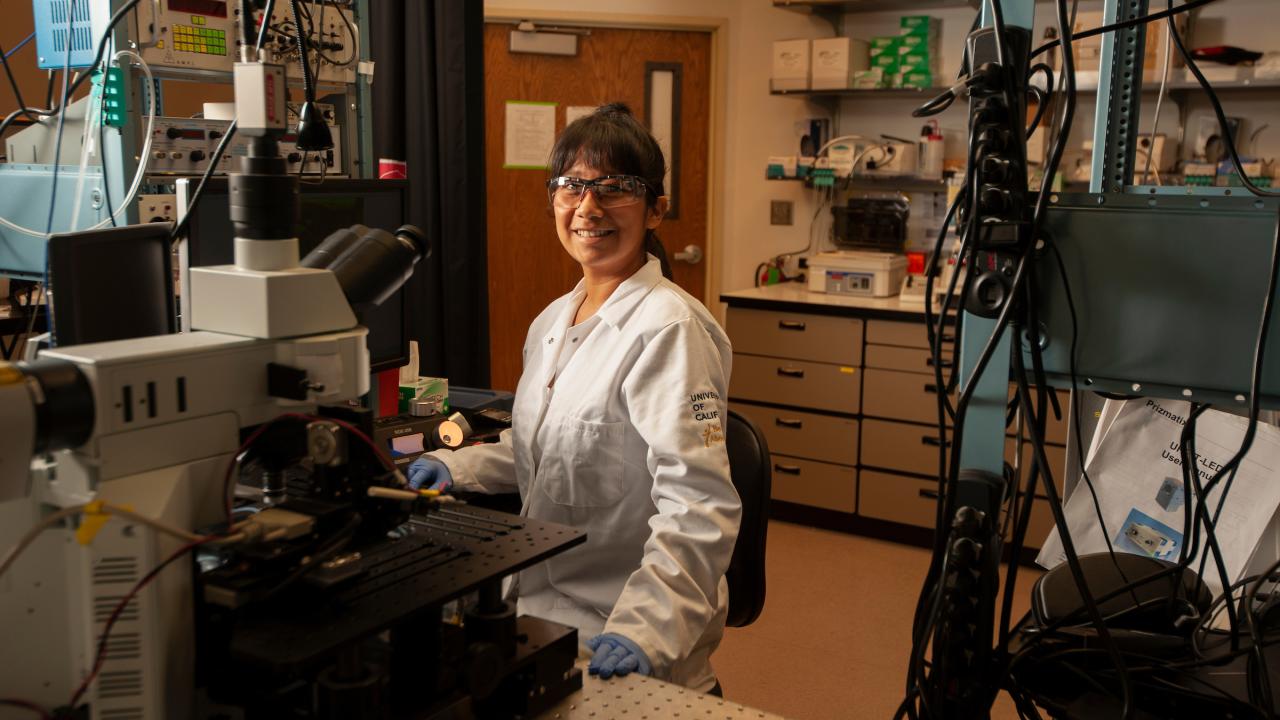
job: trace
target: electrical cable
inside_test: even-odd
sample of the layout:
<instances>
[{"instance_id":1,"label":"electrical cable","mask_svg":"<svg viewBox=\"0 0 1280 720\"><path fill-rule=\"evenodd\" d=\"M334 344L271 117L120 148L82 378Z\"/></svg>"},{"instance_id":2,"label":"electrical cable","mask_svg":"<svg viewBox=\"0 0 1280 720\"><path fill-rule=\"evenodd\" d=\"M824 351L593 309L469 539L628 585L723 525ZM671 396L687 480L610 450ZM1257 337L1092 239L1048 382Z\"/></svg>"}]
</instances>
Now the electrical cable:
<instances>
[{"instance_id":1,"label":"electrical cable","mask_svg":"<svg viewBox=\"0 0 1280 720\"><path fill-rule=\"evenodd\" d=\"M232 139L236 135L238 119L233 119L225 130L223 135L211 156L205 170L190 197L182 217L175 225L170 234L170 243L176 242L185 235L192 216L199 201L203 196L203 191L209 179L215 172L223 154Z\"/></svg>"},{"instance_id":2,"label":"electrical cable","mask_svg":"<svg viewBox=\"0 0 1280 720\"><path fill-rule=\"evenodd\" d=\"M34 31L18 43L7 51L2 52L4 60L6 60L24 47L32 40L36 38L36 33Z\"/></svg>"},{"instance_id":3,"label":"electrical cable","mask_svg":"<svg viewBox=\"0 0 1280 720\"><path fill-rule=\"evenodd\" d=\"M353 425L341 419L292 412L288 412L277 416L258 426L244 441L234 454L225 471L223 482L223 497L227 520L230 522L233 514L233 481L235 477L235 471L244 456L267 430L282 421L287 420L310 422L316 421L331 422L341 427L354 435L370 448L382 464L397 479L397 484L403 487L409 484L403 474L386 452L365 433Z\"/></svg>"},{"instance_id":4,"label":"electrical cable","mask_svg":"<svg viewBox=\"0 0 1280 720\"><path fill-rule=\"evenodd\" d=\"M0 698L0 706L6 706L19 708L28 710L36 714L43 720L53 720L51 713L36 703L30 701L14 698Z\"/></svg>"},{"instance_id":5,"label":"electrical cable","mask_svg":"<svg viewBox=\"0 0 1280 720\"><path fill-rule=\"evenodd\" d=\"M1160 113L1167 90L1171 61L1171 40L1172 28L1167 26L1165 30L1162 73L1154 111L1148 146L1146 153L1147 157L1142 177L1142 183L1146 182L1147 178L1151 173L1154 159L1156 139L1160 121ZM1158 166L1155 170L1154 180L1157 186L1162 184Z\"/></svg>"},{"instance_id":6,"label":"electrical cable","mask_svg":"<svg viewBox=\"0 0 1280 720\"><path fill-rule=\"evenodd\" d=\"M1073 42L1115 31L1134 27L1188 12L1194 9L1218 1L1216 0L1188 0L1184 4L1168 10L1151 13L1140 18L1136 18L1073 33ZM1061 44L1061 37L1036 48L1030 55L1031 59Z\"/></svg>"},{"instance_id":7,"label":"electrical cable","mask_svg":"<svg viewBox=\"0 0 1280 720\"><path fill-rule=\"evenodd\" d=\"M13 92L20 111L35 123L40 119L34 115L37 111L29 112L19 86L8 62L9 57L23 47L35 36L34 32L7 52L0 48L0 62Z\"/></svg>"},{"instance_id":8,"label":"electrical cable","mask_svg":"<svg viewBox=\"0 0 1280 720\"><path fill-rule=\"evenodd\" d=\"M276 0L267 0L266 4L262 12L262 18L259 24L254 49L254 57L261 63L261 50L263 46L267 29L274 12Z\"/></svg>"},{"instance_id":9,"label":"electrical cable","mask_svg":"<svg viewBox=\"0 0 1280 720\"><path fill-rule=\"evenodd\" d=\"M106 658L109 636L124 609L142 589L146 587L161 571L187 553L202 545L217 539L216 536L208 536L186 544L179 548L140 579L118 602L105 624L98 642L94 663L90 672L86 675L72 695L67 705L74 711L81 698L101 671Z\"/></svg>"},{"instance_id":10,"label":"electrical cable","mask_svg":"<svg viewBox=\"0 0 1280 720\"><path fill-rule=\"evenodd\" d=\"M290 0L295 26L296 26L304 93L307 102L314 103L316 99L314 79L307 59L310 44L308 33L304 28L301 21L301 12L299 8L300 4L299 0Z\"/></svg>"}]
</instances>

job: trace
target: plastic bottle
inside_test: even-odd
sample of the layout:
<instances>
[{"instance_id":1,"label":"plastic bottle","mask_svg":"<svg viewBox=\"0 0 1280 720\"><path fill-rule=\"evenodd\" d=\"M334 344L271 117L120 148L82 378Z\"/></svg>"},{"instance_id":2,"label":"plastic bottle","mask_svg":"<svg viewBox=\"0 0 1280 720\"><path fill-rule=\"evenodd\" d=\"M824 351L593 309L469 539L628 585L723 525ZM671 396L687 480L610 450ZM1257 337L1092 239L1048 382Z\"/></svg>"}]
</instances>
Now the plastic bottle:
<instances>
[{"instance_id":1,"label":"plastic bottle","mask_svg":"<svg viewBox=\"0 0 1280 720\"><path fill-rule=\"evenodd\" d=\"M936 120L930 122L922 128L921 134L919 158L919 176L924 179L938 180L942 178L944 154L944 139Z\"/></svg>"}]
</instances>

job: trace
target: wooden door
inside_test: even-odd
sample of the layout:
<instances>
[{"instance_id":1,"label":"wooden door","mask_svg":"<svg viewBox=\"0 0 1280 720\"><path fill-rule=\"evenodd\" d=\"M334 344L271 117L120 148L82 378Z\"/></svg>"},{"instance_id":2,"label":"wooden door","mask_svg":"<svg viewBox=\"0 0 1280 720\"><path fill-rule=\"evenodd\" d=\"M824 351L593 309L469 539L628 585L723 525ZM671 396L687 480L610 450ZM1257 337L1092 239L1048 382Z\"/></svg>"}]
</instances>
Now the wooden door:
<instances>
[{"instance_id":1,"label":"wooden door","mask_svg":"<svg viewBox=\"0 0 1280 720\"><path fill-rule=\"evenodd\" d=\"M693 265L674 258L689 245L707 250L707 167L709 144L711 38L710 33L593 28L578 40L578 55L573 57L510 53L508 45L512 24L485 24L486 168L491 387L514 391L521 371L521 351L529 324L547 304L570 290L582 276L579 266L563 251L557 238L545 190L547 170L504 168L506 103L511 100L555 103L556 133L564 129L569 107L595 107L611 102L625 102L643 123L646 118L646 81L649 64L679 67L679 93L675 103L673 144L678 146L678 162L666 158L674 176L676 216L667 218L657 230L672 264L675 282L705 303L705 259Z\"/></svg>"}]
</instances>

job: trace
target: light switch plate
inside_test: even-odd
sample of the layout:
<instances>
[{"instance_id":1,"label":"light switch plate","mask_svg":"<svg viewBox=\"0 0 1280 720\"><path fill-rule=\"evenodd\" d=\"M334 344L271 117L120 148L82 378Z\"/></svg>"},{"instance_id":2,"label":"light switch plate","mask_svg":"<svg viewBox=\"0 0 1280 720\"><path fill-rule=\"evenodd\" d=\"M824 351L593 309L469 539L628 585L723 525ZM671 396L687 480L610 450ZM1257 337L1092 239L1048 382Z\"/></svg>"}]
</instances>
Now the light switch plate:
<instances>
[{"instance_id":1,"label":"light switch plate","mask_svg":"<svg viewBox=\"0 0 1280 720\"><path fill-rule=\"evenodd\" d=\"M792 216L793 205L792 201L777 200L772 200L770 210L771 210L770 221L771 225L793 225Z\"/></svg>"}]
</instances>

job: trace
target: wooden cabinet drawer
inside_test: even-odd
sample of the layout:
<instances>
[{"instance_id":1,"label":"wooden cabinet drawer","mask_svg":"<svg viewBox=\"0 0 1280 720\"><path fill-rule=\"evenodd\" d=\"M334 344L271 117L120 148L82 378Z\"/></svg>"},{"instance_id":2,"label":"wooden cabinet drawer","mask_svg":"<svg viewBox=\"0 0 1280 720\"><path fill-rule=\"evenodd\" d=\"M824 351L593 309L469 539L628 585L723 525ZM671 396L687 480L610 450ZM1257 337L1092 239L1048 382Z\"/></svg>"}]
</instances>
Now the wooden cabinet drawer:
<instances>
[{"instance_id":1,"label":"wooden cabinet drawer","mask_svg":"<svg viewBox=\"0 0 1280 720\"><path fill-rule=\"evenodd\" d=\"M861 464L893 470L935 476L939 473L938 448L939 438L937 428L885 421L867 419L863 421L861 441Z\"/></svg>"},{"instance_id":2,"label":"wooden cabinet drawer","mask_svg":"<svg viewBox=\"0 0 1280 720\"><path fill-rule=\"evenodd\" d=\"M911 322L876 320L868 320L866 327L866 342L873 344L877 344L928 349L928 338L924 321L922 316L918 322ZM943 343L953 343L955 338L955 332L953 326L948 326L944 331Z\"/></svg>"},{"instance_id":3,"label":"wooden cabinet drawer","mask_svg":"<svg viewBox=\"0 0 1280 720\"><path fill-rule=\"evenodd\" d=\"M731 407L751 420L765 436L771 453L849 465L856 465L858 461L858 421L850 419L766 407L735 402Z\"/></svg>"},{"instance_id":4,"label":"wooden cabinet drawer","mask_svg":"<svg viewBox=\"0 0 1280 720\"><path fill-rule=\"evenodd\" d=\"M936 503L937 481L863 470L859 479L859 515L928 528L936 527Z\"/></svg>"},{"instance_id":5,"label":"wooden cabinet drawer","mask_svg":"<svg viewBox=\"0 0 1280 720\"><path fill-rule=\"evenodd\" d=\"M937 424L938 416L936 393L937 388L933 377L914 373L869 368L865 372L863 413L867 415L932 424Z\"/></svg>"},{"instance_id":6,"label":"wooden cabinet drawer","mask_svg":"<svg viewBox=\"0 0 1280 720\"><path fill-rule=\"evenodd\" d=\"M930 377L934 376L932 354L929 350L891 346L867 344L866 349L865 367L924 374ZM949 348L939 359L943 370L944 377L949 377L952 373L951 369L953 361Z\"/></svg>"},{"instance_id":7,"label":"wooden cabinet drawer","mask_svg":"<svg viewBox=\"0 0 1280 720\"><path fill-rule=\"evenodd\" d=\"M731 399L781 404L854 414L860 411L860 378L857 366L836 365L735 353L730 388Z\"/></svg>"},{"instance_id":8,"label":"wooden cabinet drawer","mask_svg":"<svg viewBox=\"0 0 1280 720\"><path fill-rule=\"evenodd\" d=\"M856 510L856 470L852 467L812 461L780 455L772 455L772 498L778 500L850 513Z\"/></svg>"},{"instance_id":9,"label":"wooden cabinet drawer","mask_svg":"<svg viewBox=\"0 0 1280 720\"><path fill-rule=\"evenodd\" d=\"M863 322L857 319L738 308L730 307L727 316L727 331L735 352L857 366L861 364Z\"/></svg>"}]
</instances>

